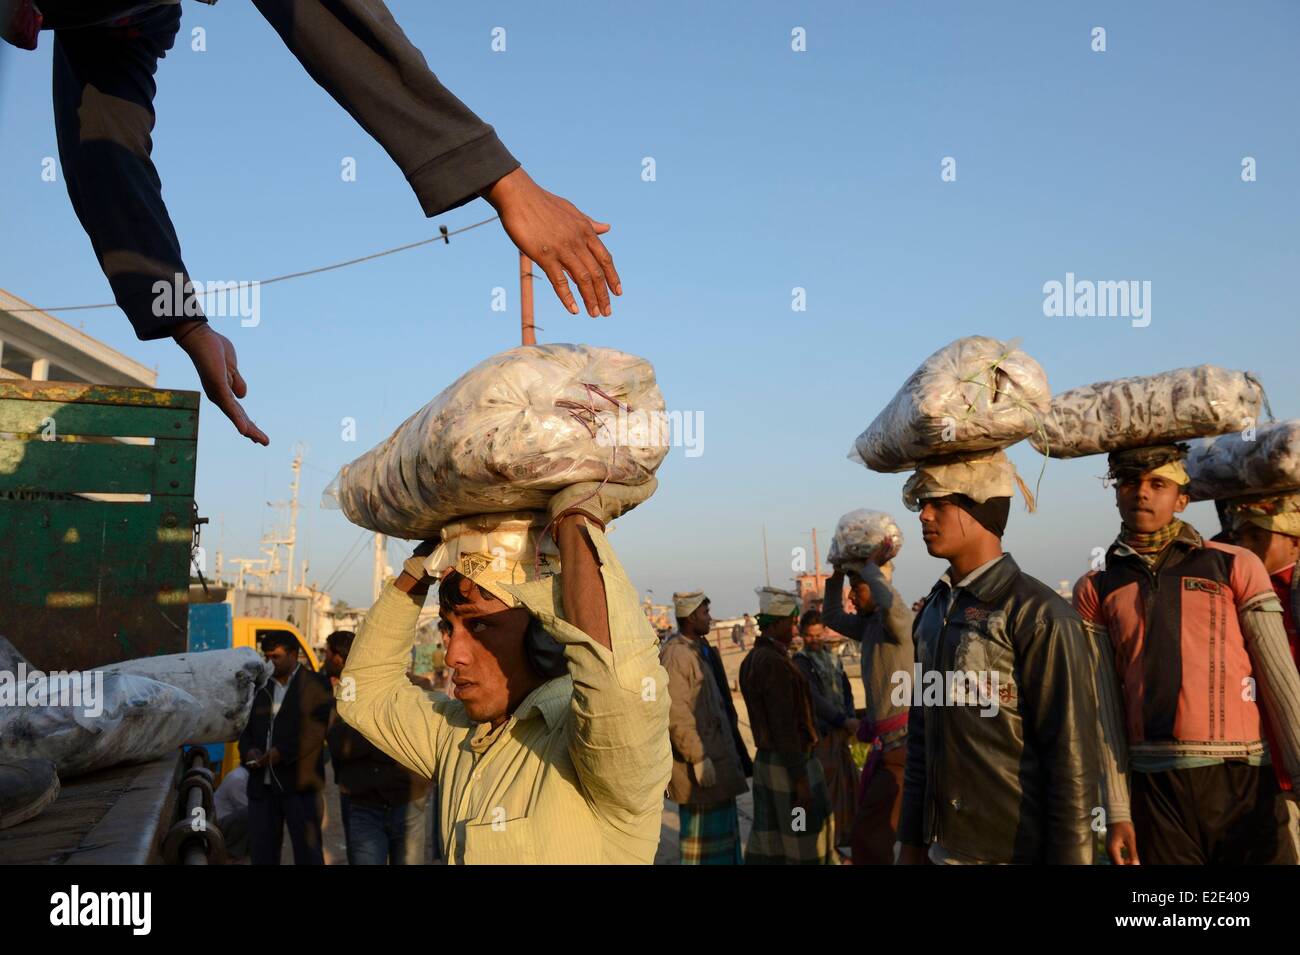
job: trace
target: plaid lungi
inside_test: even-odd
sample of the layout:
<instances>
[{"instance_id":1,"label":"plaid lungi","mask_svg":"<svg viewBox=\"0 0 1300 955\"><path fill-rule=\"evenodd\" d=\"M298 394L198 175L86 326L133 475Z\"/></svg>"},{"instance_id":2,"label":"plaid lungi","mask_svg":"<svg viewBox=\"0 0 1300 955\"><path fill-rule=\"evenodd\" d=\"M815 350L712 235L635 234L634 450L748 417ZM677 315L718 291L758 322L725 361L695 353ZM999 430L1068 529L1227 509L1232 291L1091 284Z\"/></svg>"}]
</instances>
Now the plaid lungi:
<instances>
[{"instance_id":1,"label":"plaid lungi","mask_svg":"<svg viewBox=\"0 0 1300 955\"><path fill-rule=\"evenodd\" d=\"M679 841L682 865L737 865L742 863L738 816L736 803L734 799L723 804L710 806L679 805Z\"/></svg>"},{"instance_id":2,"label":"plaid lungi","mask_svg":"<svg viewBox=\"0 0 1300 955\"><path fill-rule=\"evenodd\" d=\"M834 815L821 765L813 754L781 754L759 749L754 762L753 785L754 820L745 854L745 864L840 864L835 849ZM800 767L807 776L811 793L811 806L797 808L792 769Z\"/></svg>"}]
</instances>

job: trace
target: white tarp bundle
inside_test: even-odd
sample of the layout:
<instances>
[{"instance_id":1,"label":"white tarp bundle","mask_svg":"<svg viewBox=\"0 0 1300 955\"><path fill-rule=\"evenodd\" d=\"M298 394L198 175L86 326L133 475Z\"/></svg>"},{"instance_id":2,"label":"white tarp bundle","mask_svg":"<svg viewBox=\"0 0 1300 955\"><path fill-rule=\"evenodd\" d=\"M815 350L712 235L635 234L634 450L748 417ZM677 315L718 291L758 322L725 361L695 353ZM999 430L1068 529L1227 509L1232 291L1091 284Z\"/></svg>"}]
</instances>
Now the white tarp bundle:
<instances>
[{"instance_id":1,"label":"white tarp bundle","mask_svg":"<svg viewBox=\"0 0 1300 955\"><path fill-rule=\"evenodd\" d=\"M1300 489L1300 419L1263 424L1252 430L1227 434L1193 447L1188 456L1186 467L1191 480L1190 493L1192 500L1207 500Z\"/></svg>"},{"instance_id":2,"label":"white tarp bundle","mask_svg":"<svg viewBox=\"0 0 1300 955\"><path fill-rule=\"evenodd\" d=\"M185 742L197 744L235 741L247 723L254 693L269 677L272 665L251 647L238 648L139 658L102 667L104 673L129 673L150 678L182 689L195 698L202 708L197 725Z\"/></svg>"},{"instance_id":3,"label":"white tarp bundle","mask_svg":"<svg viewBox=\"0 0 1300 955\"><path fill-rule=\"evenodd\" d=\"M0 759L46 758L54 763L61 780L117 764L152 760L173 752L192 737L202 715L203 705L182 689L135 674L75 671L67 673L30 675L18 682L0 681Z\"/></svg>"},{"instance_id":4,"label":"white tarp bundle","mask_svg":"<svg viewBox=\"0 0 1300 955\"><path fill-rule=\"evenodd\" d=\"M1129 377L1075 388L1053 397L1043 432L1031 435L1030 442L1039 452L1053 457L1067 458L1162 444L1228 433L1255 425L1264 396L1260 382L1250 373L1203 365L1142 377Z\"/></svg>"},{"instance_id":5,"label":"white tarp bundle","mask_svg":"<svg viewBox=\"0 0 1300 955\"><path fill-rule=\"evenodd\" d=\"M901 549L903 535L893 517L885 512L866 509L858 509L842 515L837 524L828 553L828 561L833 564L843 561L868 560L885 540L892 541L894 553Z\"/></svg>"},{"instance_id":6,"label":"white tarp bundle","mask_svg":"<svg viewBox=\"0 0 1300 955\"><path fill-rule=\"evenodd\" d=\"M956 340L928 357L911 375L892 400L857 439L849 457L878 472L906 471L929 459L1005 447L1024 439L1037 429L1050 404L1050 388L1040 363L1018 348L1018 341L1003 342L989 337L973 336Z\"/></svg>"},{"instance_id":7,"label":"white tarp bundle","mask_svg":"<svg viewBox=\"0 0 1300 955\"><path fill-rule=\"evenodd\" d=\"M400 426L387 440L344 467L326 494L326 504L337 503L351 522L365 528L405 539L430 538L447 522L463 516L522 510L543 510L554 492L575 483L600 480L637 486L651 479L666 454L670 438L664 403L649 361L611 349L567 343L519 347L489 358L465 374Z\"/></svg>"}]
</instances>

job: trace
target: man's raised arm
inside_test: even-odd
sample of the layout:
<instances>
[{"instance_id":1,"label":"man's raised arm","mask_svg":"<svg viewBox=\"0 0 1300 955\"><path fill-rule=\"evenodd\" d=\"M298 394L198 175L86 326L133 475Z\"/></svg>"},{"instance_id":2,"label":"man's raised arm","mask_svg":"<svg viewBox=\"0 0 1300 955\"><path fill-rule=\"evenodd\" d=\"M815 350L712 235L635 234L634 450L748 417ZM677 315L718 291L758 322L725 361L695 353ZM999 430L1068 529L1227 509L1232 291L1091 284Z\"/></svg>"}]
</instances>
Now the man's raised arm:
<instances>
[{"instance_id":1,"label":"man's raised arm","mask_svg":"<svg viewBox=\"0 0 1300 955\"><path fill-rule=\"evenodd\" d=\"M418 578L406 570L393 582L387 585L360 625L335 693L338 715L378 748L416 773L431 778L436 771L440 737L447 727L440 708L406 678L419 615L425 600L429 580L418 565L423 556L406 562L417 567Z\"/></svg>"}]
</instances>

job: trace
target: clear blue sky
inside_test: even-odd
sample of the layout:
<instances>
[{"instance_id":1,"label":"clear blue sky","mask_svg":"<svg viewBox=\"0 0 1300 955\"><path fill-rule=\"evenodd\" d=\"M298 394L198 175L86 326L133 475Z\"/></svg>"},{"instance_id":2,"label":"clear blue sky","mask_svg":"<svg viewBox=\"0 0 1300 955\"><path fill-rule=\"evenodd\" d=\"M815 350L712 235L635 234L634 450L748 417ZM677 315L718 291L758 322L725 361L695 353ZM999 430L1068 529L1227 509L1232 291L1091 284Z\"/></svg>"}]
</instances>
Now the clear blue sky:
<instances>
[{"instance_id":1,"label":"clear blue sky","mask_svg":"<svg viewBox=\"0 0 1300 955\"><path fill-rule=\"evenodd\" d=\"M544 285L538 288L540 339L616 346L652 360L670 408L704 413L704 455L669 454L656 498L620 523L613 540L635 582L662 600L675 589L705 588L720 614L751 609L762 578L761 525L766 522L774 583L789 578L790 552L818 527L823 551L839 514L861 505L893 510L909 536L896 579L908 598L924 594L939 572L898 499L903 476L874 475L845 458L852 441L924 356L961 334L1021 337L1056 389L1209 361L1258 372L1280 417L1300 416L1296 369L1300 206L1300 70L1294 54L1300 10L1294 3L663 3L633 8L607 3L457 5L395 0L390 7L445 84L491 124L537 181L615 226L607 239L626 287L611 320L568 316ZM472 364L518 342L515 251L495 224L436 247L264 289L260 327L225 323L252 389L246 407L273 440L268 450L241 439L210 404L202 411L197 495L211 553L220 534L226 556L252 556L272 516L263 502L285 498L294 443L308 444L300 535L317 581L333 570L359 531L315 502L339 465L366 450ZM185 3L181 42L160 66L155 156L192 275L200 279L254 279L358 255L436 234L394 164L305 73L250 5ZM41 306L111 299L61 184L40 181L41 158L56 154L49 93L51 36L36 53L0 54L0 285ZM1051 583L1078 575L1119 526L1098 459L1049 463L1036 516L1015 507L1005 544L1026 569ZM1044 318L1042 285L1070 270L1081 278L1152 281L1152 324L1136 329L1123 319ZM163 387L197 387L190 365L170 342L138 343L119 311L69 314L68 319L158 370ZM335 593L357 604L369 600L368 554L363 554ZM453 229L492 214L479 201L440 218ZM1026 444L1011 452L1032 486L1042 461ZM492 287L510 289L510 311L490 311ZM193 26L207 29L207 52L193 52L186 41ZM1213 533L1213 509L1195 504L1191 519ZM806 27L808 52L790 51L792 27ZM1242 157L1257 158L1258 182L1241 182ZM957 159L957 182L940 182L942 157ZM342 417L358 420L357 443L340 440ZM807 312L790 310L792 287L807 288ZM358 181L341 181L342 157L357 158ZM494 26L507 28L507 52L490 51ZM1090 49L1092 27L1107 29L1107 52ZM644 156L657 160L657 182L641 181Z\"/></svg>"}]
</instances>

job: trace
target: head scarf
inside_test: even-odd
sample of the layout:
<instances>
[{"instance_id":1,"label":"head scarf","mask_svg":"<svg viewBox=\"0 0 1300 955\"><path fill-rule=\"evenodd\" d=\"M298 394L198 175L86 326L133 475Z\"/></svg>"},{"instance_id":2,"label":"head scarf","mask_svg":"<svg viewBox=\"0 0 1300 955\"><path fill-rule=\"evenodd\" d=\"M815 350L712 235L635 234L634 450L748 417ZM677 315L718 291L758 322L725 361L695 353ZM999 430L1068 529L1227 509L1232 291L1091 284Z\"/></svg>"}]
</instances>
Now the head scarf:
<instances>
[{"instance_id":1,"label":"head scarf","mask_svg":"<svg viewBox=\"0 0 1300 955\"><path fill-rule=\"evenodd\" d=\"M801 605L798 596L793 592L769 586L755 589L761 601L757 618L761 628L773 622L796 616L800 613Z\"/></svg>"},{"instance_id":2,"label":"head scarf","mask_svg":"<svg viewBox=\"0 0 1300 955\"><path fill-rule=\"evenodd\" d=\"M1181 487L1186 487L1191 481L1183 463L1187 456L1188 445L1180 443L1110 452L1108 456L1108 478L1112 480L1133 479L1144 477L1162 477Z\"/></svg>"},{"instance_id":3,"label":"head scarf","mask_svg":"<svg viewBox=\"0 0 1300 955\"><path fill-rule=\"evenodd\" d=\"M693 592L674 592L673 599L676 618L685 618L689 616L708 599L702 591Z\"/></svg>"},{"instance_id":4,"label":"head scarf","mask_svg":"<svg viewBox=\"0 0 1300 955\"><path fill-rule=\"evenodd\" d=\"M995 450L938 459L920 464L903 487L903 502L911 511L919 511L925 500L959 494L964 496L977 505L994 498L1010 498L1018 485L1032 512L1035 503L1003 450Z\"/></svg>"},{"instance_id":5,"label":"head scarf","mask_svg":"<svg viewBox=\"0 0 1300 955\"><path fill-rule=\"evenodd\" d=\"M559 573L560 568L558 552L549 535L543 535L547 522L545 513L525 511L467 517L446 525L440 530L441 541L424 563L430 576L441 577L450 567L511 607L521 606L522 602L508 588Z\"/></svg>"},{"instance_id":6,"label":"head scarf","mask_svg":"<svg viewBox=\"0 0 1300 955\"><path fill-rule=\"evenodd\" d=\"M1234 530L1245 524L1251 524L1271 532L1293 537L1300 537L1300 490L1231 499L1227 504L1229 512L1232 516Z\"/></svg>"}]
</instances>

